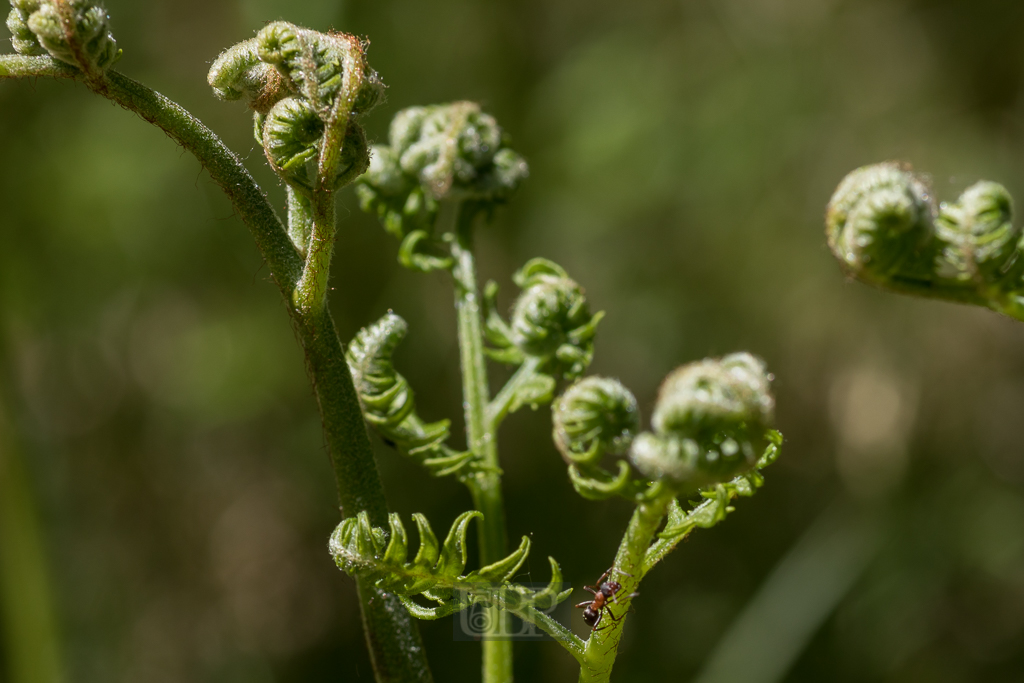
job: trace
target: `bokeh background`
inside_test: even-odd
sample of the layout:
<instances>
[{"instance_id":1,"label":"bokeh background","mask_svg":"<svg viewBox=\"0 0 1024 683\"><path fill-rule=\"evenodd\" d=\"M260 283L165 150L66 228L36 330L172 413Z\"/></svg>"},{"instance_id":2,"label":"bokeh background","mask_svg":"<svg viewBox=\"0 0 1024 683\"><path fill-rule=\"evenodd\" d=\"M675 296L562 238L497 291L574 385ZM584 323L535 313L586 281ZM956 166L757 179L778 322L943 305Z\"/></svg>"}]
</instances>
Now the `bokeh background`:
<instances>
[{"instance_id":1,"label":"bokeh background","mask_svg":"<svg viewBox=\"0 0 1024 683\"><path fill-rule=\"evenodd\" d=\"M281 208L284 194L266 170L243 108L214 101L204 79L217 53L275 18L367 35L371 62L389 85L387 102L365 119L371 137L383 140L392 114L404 106L472 98L494 113L531 165L531 177L513 203L479 234L482 274L503 284L502 306L512 304L511 273L533 255L555 259L586 287L593 309L605 310L592 371L622 378L649 415L659 380L679 363L743 349L762 355L773 371L785 451L762 490L713 531L698 531L646 579L616 667L616 681L694 680L703 683L1024 681L1024 325L984 311L884 294L844 280L823 242L822 216L832 190L846 172L867 163L899 158L930 174L936 195L949 201L978 178L998 180L1024 199L1024 4L1013 0L504 0L107 0L124 57L118 68L189 107L238 151ZM339 516L316 411L287 315L247 232L197 162L145 122L68 82L0 82L0 583L4 600L0 679L11 683L372 681L351 581L332 566L325 543ZM460 416L458 358L450 286L445 276L407 273L396 264L396 243L345 194L334 269L332 310L344 338L392 308L410 321L411 333L396 357L429 419ZM546 555L556 555L574 586L594 580L609 564L630 511L625 504L584 502L574 494L550 441L548 411L514 414L500 436L511 535L531 534L534 550L520 580L547 581ZM432 479L378 442L380 468L393 510L424 513L441 529L471 502L457 482ZM478 680L479 646L453 640L451 620L421 624L437 682ZM517 647L517 674L522 681L575 681L575 662L551 642ZM33 673L17 655L28 648L50 663Z\"/></svg>"}]
</instances>

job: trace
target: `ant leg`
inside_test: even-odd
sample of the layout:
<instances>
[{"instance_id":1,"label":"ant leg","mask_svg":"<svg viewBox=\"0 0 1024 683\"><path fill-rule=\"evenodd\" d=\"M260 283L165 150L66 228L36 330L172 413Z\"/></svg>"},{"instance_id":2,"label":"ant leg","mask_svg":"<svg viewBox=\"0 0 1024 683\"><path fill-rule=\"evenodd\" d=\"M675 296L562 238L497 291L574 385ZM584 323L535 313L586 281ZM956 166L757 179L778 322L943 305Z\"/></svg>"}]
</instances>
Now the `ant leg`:
<instances>
[{"instance_id":1,"label":"ant leg","mask_svg":"<svg viewBox=\"0 0 1024 683\"><path fill-rule=\"evenodd\" d=\"M604 610L600 610L598 617L594 624L592 628L592 632L594 631L603 630L598 628L598 626L601 622L603 618L604 614Z\"/></svg>"},{"instance_id":2,"label":"ant leg","mask_svg":"<svg viewBox=\"0 0 1024 683\"><path fill-rule=\"evenodd\" d=\"M620 617L615 617L614 612L613 614L609 608L608 613L611 619L616 622L620 621L625 615L625 614L618 616Z\"/></svg>"},{"instance_id":3,"label":"ant leg","mask_svg":"<svg viewBox=\"0 0 1024 683\"><path fill-rule=\"evenodd\" d=\"M575 608L581 608L589 606L592 604L592 601L585 601L575 605Z\"/></svg>"},{"instance_id":4,"label":"ant leg","mask_svg":"<svg viewBox=\"0 0 1024 683\"><path fill-rule=\"evenodd\" d=\"M631 599L639 596L640 594L638 592L634 592L629 595L625 598ZM612 601L618 604L618 601L617 594L616 594L612 596Z\"/></svg>"},{"instance_id":5,"label":"ant leg","mask_svg":"<svg viewBox=\"0 0 1024 683\"><path fill-rule=\"evenodd\" d=\"M595 587L591 586L584 586L583 589L595 595L597 595L599 590L595 590Z\"/></svg>"}]
</instances>

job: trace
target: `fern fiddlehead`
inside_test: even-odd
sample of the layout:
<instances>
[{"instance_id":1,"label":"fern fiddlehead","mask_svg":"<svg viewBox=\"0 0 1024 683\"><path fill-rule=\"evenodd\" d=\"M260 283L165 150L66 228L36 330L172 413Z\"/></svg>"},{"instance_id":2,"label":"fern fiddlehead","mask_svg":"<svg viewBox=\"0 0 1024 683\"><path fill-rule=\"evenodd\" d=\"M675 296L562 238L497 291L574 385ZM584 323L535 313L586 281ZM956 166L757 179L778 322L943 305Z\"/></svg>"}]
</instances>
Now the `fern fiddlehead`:
<instances>
[{"instance_id":1,"label":"fern fiddlehead","mask_svg":"<svg viewBox=\"0 0 1024 683\"><path fill-rule=\"evenodd\" d=\"M289 236L306 261L292 297L294 307L307 312L323 311L335 234L334 193L366 171L370 160L365 134L356 118L373 108L382 99L384 84L365 59L365 42L350 34L317 32L279 21L266 25L255 37L224 51L213 64L207 78L216 95L224 99L245 99L254 112L255 135L270 165L287 185L289 194Z\"/></svg>"},{"instance_id":2,"label":"fern fiddlehead","mask_svg":"<svg viewBox=\"0 0 1024 683\"><path fill-rule=\"evenodd\" d=\"M389 145L373 146L369 171L359 179L356 188L363 210L377 215L385 228L402 241L398 258L405 267L424 272L454 267L453 259L438 256L444 249L434 232L442 202L467 204L466 212L472 215L506 203L529 173L526 162L508 146L507 137L492 116L483 112L475 102L457 102L452 104L413 107L400 111L393 119L389 133Z\"/></svg>"},{"instance_id":3,"label":"fern fiddlehead","mask_svg":"<svg viewBox=\"0 0 1024 683\"><path fill-rule=\"evenodd\" d=\"M86 0L12 0L7 26L13 36L12 43L17 54L29 56L46 55L79 69L91 80L98 80L123 55L110 30L107 11L97 4Z\"/></svg>"},{"instance_id":4,"label":"fern fiddlehead","mask_svg":"<svg viewBox=\"0 0 1024 683\"><path fill-rule=\"evenodd\" d=\"M734 497L751 495L764 483L759 471L777 458L782 437L772 429L774 401L764 363L750 354L738 353L719 359L708 359L677 368L663 381L652 419L652 431L639 432L639 413L634 396L617 380L590 376L571 385L553 405L554 442L568 465L570 481L581 496L595 501L617 495L634 501L637 506L616 555L613 572L622 585L618 595L631 596L645 575L695 528L710 528L726 517ZM581 661L581 681L606 681L610 675L621 634L622 622L632 597L620 597L616 608L621 614L592 633ZM675 498L680 494L696 494L700 497L687 511ZM609 456L616 458L618 473L610 473L603 465ZM663 531L656 532L667 517ZM641 476L634 475L631 462Z\"/></svg>"},{"instance_id":5,"label":"fern fiddlehead","mask_svg":"<svg viewBox=\"0 0 1024 683\"><path fill-rule=\"evenodd\" d=\"M426 424L416 412L413 391L404 377L395 370L391 354L407 333L408 325L400 316L390 312L380 320L359 332L348 348L347 357L366 420L403 454L418 461L436 476L451 474L466 476L475 471L476 459L472 451L457 452L445 444L449 436L449 419Z\"/></svg>"},{"instance_id":6,"label":"fern fiddlehead","mask_svg":"<svg viewBox=\"0 0 1024 683\"><path fill-rule=\"evenodd\" d=\"M768 445L767 435L773 420L774 401L769 391L769 379L763 361L745 353L738 353L716 360L706 360L681 367L669 375L663 383L652 419L653 432L641 433L632 444L630 459L639 471L651 479L661 481L680 491L698 489L725 481L754 467Z\"/></svg>"},{"instance_id":7,"label":"fern fiddlehead","mask_svg":"<svg viewBox=\"0 0 1024 683\"><path fill-rule=\"evenodd\" d=\"M925 181L898 164L884 163L857 169L842 181L830 201L826 218L826 234L829 246L848 274L868 284L898 292L982 306L1024 320L1024 258L1021 226L1014 227L1012 198L1002 185L984 180L966 189L956 202L936 204Z\"/></svg>"},{"instance_id":8,"label":"fern fiddlehead","mask_svg":"<svg viewBox=\"0 0 1024 683\"><path fill-rule=\"evenodd\" d=\"M569 476L575 490L583 497L593 500L601 500L617 495L633 499L646 488L646 482L634 480L629 464L622 456L626 455L639 430L640 416L636 400L632 393L617 380L592 376L578 381L568 388L552 407L553 437L556 446L569 467ZM616 456L617 473L610 473L601 465L606 455Z\"/></svg>"}]
</instances>

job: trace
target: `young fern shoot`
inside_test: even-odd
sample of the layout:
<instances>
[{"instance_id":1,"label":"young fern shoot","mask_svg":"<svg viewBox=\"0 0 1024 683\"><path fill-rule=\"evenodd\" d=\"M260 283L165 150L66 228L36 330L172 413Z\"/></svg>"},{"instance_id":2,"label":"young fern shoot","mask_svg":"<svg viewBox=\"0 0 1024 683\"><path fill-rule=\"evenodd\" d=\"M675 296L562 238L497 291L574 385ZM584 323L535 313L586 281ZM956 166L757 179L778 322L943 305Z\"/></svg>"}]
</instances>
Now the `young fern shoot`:
<instances>
[{"instance_id":1,"label":"young fern shoot","mask_svg":"<svg viewBox=\"0 0 1024 683\"><path fill-rule=\"evenodd\" d=\"M610 570L617 584L615 610L619 615L603 622L589 637L581 664L580 682L609 681L629 606L643 577L695 528L710 528L732 511L730 501L738 496L749 496L764 483L759 471L777 458L782 436L771 428L774 404L764 363L747 353L738 353L719 359L709 359L680 367L666 378L661 388L652 419L652 430L638 433L639 417L635 397L616 380L590 376L574 384L559 398L553 409L554 441L569 466L569 478L579 495L594 501L619 496L637 505ZM700 498L687 510L676 500L680 495ZM617 471L608 471L602 461L614 461Z\"/></svg>"},{"instance_id":2,"label":"young fern shoot","mask_svg":"<svg viewBox=\"0 0 1024 683\"><path fill-rule=\"evenodd\" d=\"M591 314L583 289L559 265L541 257L530 260L512 278L521 290L507 323L496 308L498 285L491 280L484 288L481 307L471 251L474 219L506 201L526 174L525 162L507 148L495 121L470 102L405 109L393 119L387 146L373 147L370 170L356 182L363 209L376 214L386 230L401 240L397 257L403 266L418 271L446 270L452 273L458 313L468 451L448 446L449 421L426 423L419 417L408 384L392 365L391 354L408 329L404 321L392 311L357 335L347 354L367 421L402 454L416 460L436 476L454 475L468 487L480 513L481 570L492 582L475 591L463 581L459 595L421 593L439 605L430 609L410 600L420 586L404 587L412 565L391 569L385 559L393 541L404 549L404 530L363 529L359 553L337 551L352 544L357 523L347 519L335 534L335 558L350 573L374 576L378 586L401 585L400 595L411 613L420 618L436 618L481 603L500 612L491 624L501 624L503 608L549 632L581 665L581 681L608 681L631 598L644 575L696 527L709 528L724 518L734 497L751 495L763 482L758 471L776 458L782 437L771 428L774 404L764 363L745 353L683 366L665 380L654 416L652 432L641 432L637 399L615 379L583 376L593 359L595 333L604 313ZM505 533L495 435L505 417L523 406L550 403L561 380L573 382L553 407L554 442L568 465L569 480L580 495L593 501L622 496L637 505L611 572L616 580L597 601L614 600L615 615L583 641L536 609L514 609L493 594L522 596L526 590L487 568L523 561L514 553L502 561ZM511 681L511 643L485 639L483 681ZM517 367L509 381L492 399L488 397L485 358ZM553 588L561 570L552 558L551 605L569 595ZM688 508L676 501L680 494L700 499ZM353 554L376 559L354 562Z\"/></svg>"},{"instance_id":3,"label":"young fern shoot","mask_svg":"<svg viewBox=\"0 0 1024 683\"><path fill-rule=\"evenodd\" d=\"M0 79L46 76L74 79L154 124L198 158L230 199L251 232L282 294L299 339L321 415L344 518L328 544L338 566L355 578L376 679L381 682L432 681L414 618L437 619L478 605L497 634L505 634L510 613L545 630L581 664L580 681L608 681L631 602L643 577L695 528L709 528L726 517L735 498L752 495L763 482L760 471L777 457L782 439L772 428L774 403L764 362L744 352L693 363L671 372L662 385L649 431L642 431L637 399L616 379L584 377L593 359L595 333L604 313L592 313L583 288L558 264L538 257L529 261L512 277L520 291L507 322L496 309L497 283L479 284L473 248L474 229L512 196L529 171L494 119L471 101L405 109L391 123L388 144L370 149L358 120L381 99L384 84L366 61L366 41L344 33L321 33L278 21L220 55L209 72L208 82L221 100L244 100L254 111L254 135L286 190L288 216L283 223L242 164L215 134L180 106L110 68L121 58L106 12L89 0L12 0L8 24L17 54L0 56ZM1009 226L1009 200L997 185L978 186L937 216L919 182L899 169L888 167L848 185L830 213L830 242L852 270L874 279L981 303L1020 317L1018 231ZM464 398L465 449L450 444L450 421L422 419L408 381L393 367L392 354L408 327L394 312L366 328L343 350L327 305L330 268L336 238L335 193L354 182L363 208L373 213L399 241L398 259L407 269L450 272L457 316ZM550 584L536 592L512 581L531 549L528 537L509 552L496 433L509 413L552 402L554 439L576 493L591 501L622 497L636 506L610 571L611 581L599 587L589 619L611 606L616 612L584 641L546 613L570 594L552 557ZM415 514L420 546L410 561L406 528L397 514L389 514L365 424L435 476L455 476L471 493L475 509L458 516L441 544L424 516ZM483 682L512 682L512 642L483 635ZM490 396L487 360L516 368L503 389ZM478 524L479 568L467 573L466 533L474 518ZM870 248L893 236L900 246L893 257L879 258ZM571 384L555 399L560 382Z\"/></svg>"}]
</instances>

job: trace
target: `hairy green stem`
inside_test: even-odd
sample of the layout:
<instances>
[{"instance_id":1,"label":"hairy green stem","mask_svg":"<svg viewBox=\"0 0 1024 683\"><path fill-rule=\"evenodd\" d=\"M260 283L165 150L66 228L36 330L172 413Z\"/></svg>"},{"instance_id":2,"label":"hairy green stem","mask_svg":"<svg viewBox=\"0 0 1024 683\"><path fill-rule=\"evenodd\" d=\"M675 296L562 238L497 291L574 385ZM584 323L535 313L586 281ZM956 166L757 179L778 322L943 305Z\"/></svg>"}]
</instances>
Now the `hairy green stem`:
<instances>
[{"instance_id":1,"label":"hairy green stem","mask_svg":"<svg viewBox=\"0 0 1024 683\"><path fill-rule=\"evenodd\" d=\"M294 189L290 185L286 185L288 212L288 233L295 247L304 257L307 251L312 230L312 209L309 198Z\"/></svg>"},{"instance_id":2,"label":"hairy green stem","mask_svg":"<svg viewBox=\"0 0 1024 683\"><path fill-rule=\"evenodd\" d=\"M4 651L7 662L7 679L13 683L60 683L64 678L61 665L60 644L49 580L49 571L40 524L33 501L30 482L17 442L0 404L0 627L5 637Z\"/></svg>"},{"instance_id":3,"label":"hairy green stem","mask_svg":"<svg viewBox=\"0 0 1024 683\"><path fill-rule=\"evenodd\" d=\"M343 519L365 510L375 526L386 527L388 511L385 497L344 350L327 307L323 306L306 314L300 314L296 327L305 350L309 375L313 383L324 426L324 431L336 481ZM371 582L357 579L365 633L378 681L430 681L417 625L397 597L380 591ZM301 215L306 205L298 202L289 216L289 224L309 224L309 217Z\"/></svg>"},{"instance_id":4,"label":"hairy green stem","mask_svg":"<svg viewBox=\"0 0 1024 683\"><path fill-rule=\"evenodd\" d=\"M495 433L501 423L507 415L518 391L533 378L546 359L536 356L528 356L509 380L486 408L486 422L490 430Z\"/></svg>"},{"instance_id":5,"label":"hairy green stem","mask_svg":"<svg viewBox=\"0 0 1024 683\"><path fill-rule=\"evenodd\" d=\"M610 578L620 583L622 587L613 606L618 621L606 615L601 620L599 630L595 630L587 641L579 679L580 683L603 683L609 680L622 636L622 631L631 602L630 595L637 589L645 571L645 556L673 498L671 494L664 494L651 501L640 503L635 510L617 553Z\"/></svg>"},{"instance_id":6,"label":"hairy green stem","mask_svg":"<svg viewBox=\"0 0 1024 683\"><path fill-rule=\"evenodd\" d=\"M180 106L151 89L111 70L104 81L85 81L92 90L130 110L161 129L195 156L230 198L235 209L252 234L281 292L290 304L293 300L293 292L303 270L303 260L267 199L238 158L211 130ZM375 525L387 526L387 505L350 373L332 320L325 306L313 307L306 313L289 306L305 355L321 414L344 517L366 509ZM415 622L397 600L368 585L359 583L358 589L368 645L378 681L404 683L408 681L427 682L432 680ZM45 57L27 57L0 55L0 77L56 76L84 80L82 72Z\"/></svg>"},{"instance_id":7,"label":"hairy green stem","mask_svg":"<svg viewBox=\"0 0 1024 683\"><path fill-rule=\"evenodd\" d=\"M334 246L336 213L333 191L315 191L311 201L312 225L312 233L308 243L305 267L292 295L292 303L302 317L314 316L326 308L329 275Z\"/></svg>"},{"instance_id":8,"label":"hairy green stem","mask_svg":"<svg viewBox=\"0 0 1024 683\"><path fill-rule=\"evenodd\" d=\"M511 612L523 620L536 626L548 634L568 651L582 666L585 661L585 642L561 624L553 619L546 613L531 606L523 608L508 608Z\"/></svg>"},{"instance_id":9,"label":"hairy green stem","mask_svg":"<svg viewBox=\"0 0 1024 683\"><path fill-rule=\"evenodd\" d=\"M463 381L464 405L468 446L486 468L466 480L477 509L485 515L478 525L480 564L484 566L503 558L506 554L507 536L495 430L486 418L489 395L488 379L483 343L480 295L477 284L472 246L473 213L459 209L456 219L456 233L452 242L453 268ZM483 683L511 683L513 676L512 641L483 639ZM494 624L503 632L508 632L509 617L492 607L494 611L488 623Z\"/></svg>"}]
</instances>

